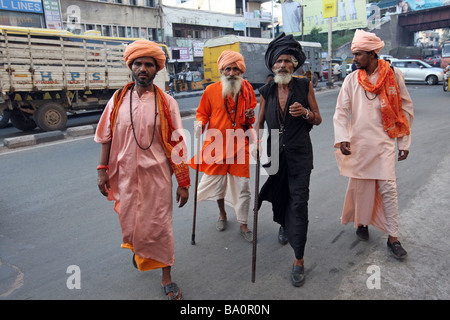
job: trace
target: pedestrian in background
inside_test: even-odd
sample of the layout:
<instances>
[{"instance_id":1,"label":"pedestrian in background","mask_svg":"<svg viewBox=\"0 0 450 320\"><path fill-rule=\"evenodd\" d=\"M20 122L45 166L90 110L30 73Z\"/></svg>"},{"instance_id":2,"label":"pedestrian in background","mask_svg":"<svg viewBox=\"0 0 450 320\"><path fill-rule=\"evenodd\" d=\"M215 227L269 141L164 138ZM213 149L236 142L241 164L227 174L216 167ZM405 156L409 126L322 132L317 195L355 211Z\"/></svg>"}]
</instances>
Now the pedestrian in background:
<instances>
[{"instance_id":1,"label":"pedestrian in background","mask_svg":"<svg viewBox=\"0 0 450 320\"><path fill-rule=\"evenodd\" d=\"M356 233L361 240L369 240L368 225L371 224L388 234L387 245L396 258L403 258L408 254L398 240L398 200L395 169L396 143L398 148L398 161L404 160L408 157L411 140L411 127L413 120L413 104L404 82L404 77L399 70L391 68L389 62L378 58L378 54L384 46L384 42L373 33L357 30L353 39L351 49L354 55L354 61L358 70L350 74L345 78L339 95L333 120L334 124L336 156L341 175L349 177L349 181L341 220L344 225L352 221L357 229Z\"/></svg>"},{"instance_id":2,"label":"pedestrian in background","mask_svg":"<svg viewBox=\"0 0 450 320\"><path fill-rule=\"evenodd\" d=\"M192 87L193 75L191 71L190 72L190 68L187 68L186 77L187 87L189 92L193 91L192 90Z\"/></svg>"},{"instance_id":3,"label":"pedestrian in background","mask_svg":"<svg viewBox=\"0 0 450 320\"><path fill-rule=\"evenodd\" d=\"M174 241L172 223L172 172L174 172L178 183L176 198L180 208L187 202L190 183L188 166L183 162L182 145L184 140L172 141L172 132L183 128L177 103L173 98L165 93L153 83L156 73L165 67L165 54L156 43L146 40L138 40L127 46L124 56L127 65L131 69L134 81L115 93L108 103L100 119L95 136L95 141L102 144L98 169L98 186L101 192L109 200L115 201L114 209L118 214L123 237L122 247L130 249L134 252L132 263L141 271L145 271L162 268L162 285L168 298L177 300L183 298L178 287L171 279L171 267L174 263ZM180 155L180 159L174 159L175 154Z\"/></svg>"}]
</instances>

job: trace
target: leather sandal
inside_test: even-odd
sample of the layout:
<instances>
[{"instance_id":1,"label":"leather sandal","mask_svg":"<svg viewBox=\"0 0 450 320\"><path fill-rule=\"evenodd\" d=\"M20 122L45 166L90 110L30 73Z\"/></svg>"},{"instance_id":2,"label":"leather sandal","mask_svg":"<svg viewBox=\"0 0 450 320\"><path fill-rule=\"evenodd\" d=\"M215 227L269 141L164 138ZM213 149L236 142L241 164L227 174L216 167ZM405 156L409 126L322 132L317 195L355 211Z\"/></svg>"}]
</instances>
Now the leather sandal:
<instances>
[{"instance_id":1,"label":"leather sandal","mask_svg":"<svg viewBox=\"0 0 450 320\"><path fill-rule=\"evenodd\" d=\"M176 283L171 283L163 287L165 293L168 298L168 300L183 300L183 298L181 292ZM172 296L168 296L168 295L171 291L173 294Z\"/></svg>"},{"instance_id":2,"label":"leather sandal","mask_svg":"<svg viewBox=\"0 0 450 320\"><path fill-rule=\"evenodd\" d=\"M392 243L391 244L388 238L387 245L388 247L396 258L401 259L405 258L407 255L407 253L405 249L403 248L398 240Z\"/></svg>"},{"instance_id":3,"label":"leather sandal","mask_svg":"<svg viewBox=\"0 0 450 320\"><path fill-rule=\"evenodd\" d=\"M227 220L225 220L219 219L216 224L216 229L219 231L224 231L226 229L227 225Z\"/></svg>"}]
</instances>

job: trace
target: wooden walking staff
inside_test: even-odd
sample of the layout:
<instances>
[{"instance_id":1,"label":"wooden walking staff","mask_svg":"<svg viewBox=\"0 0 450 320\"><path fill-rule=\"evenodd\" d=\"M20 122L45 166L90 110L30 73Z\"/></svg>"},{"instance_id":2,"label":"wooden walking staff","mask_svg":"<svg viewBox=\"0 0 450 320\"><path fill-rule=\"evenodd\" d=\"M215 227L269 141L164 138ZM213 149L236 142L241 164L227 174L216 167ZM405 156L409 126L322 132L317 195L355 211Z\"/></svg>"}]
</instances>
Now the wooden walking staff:
<instances>
[{"instance_id":1,"label":"wooden walking staff","mask_svg":"<svg viewBox=\"0 0 450 320\"><path fill-rule=\"evenodd\" d=\"M257 238L257 233L258 213L259 191L260 164L259 153L259 149L257 145L256 152L256 157L257 161L256 166L255 183L254 208L253 233L253 239L252 262L252 280L253 284L255 282L256 264Z\"/></svg>"},{"instance_id":2,"label":"wooden walking staff","mask_svg":"<svg viewBox=\"0 0 450 320\"><path fill-rule=\"evenodd\" d=\"M200 134L197 140L197 157L196 170L195 185L194 202L193 223L191 242L192 245L195 245L195 237L196 219L197 203L198 183L199 168L200 158L200 148L201 134Z\"/></svg>"}]
</instances>

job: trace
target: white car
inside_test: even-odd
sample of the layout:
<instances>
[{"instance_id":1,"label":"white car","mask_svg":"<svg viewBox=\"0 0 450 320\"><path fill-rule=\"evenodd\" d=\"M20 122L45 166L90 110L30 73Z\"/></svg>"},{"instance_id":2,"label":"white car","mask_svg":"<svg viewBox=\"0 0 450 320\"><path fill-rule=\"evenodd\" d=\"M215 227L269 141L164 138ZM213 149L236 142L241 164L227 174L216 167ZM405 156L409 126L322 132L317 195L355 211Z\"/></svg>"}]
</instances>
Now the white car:
<instances>
[{"instance_id":1,"label":"white car","mask_svg":"<svg viewBox=\"0 0 450 320\"><path fill-rule=\"evenodd\" d=\"M435 85L443 81L444 75L443 69L430 66L430 65L420 60L410 59L391 59L391 65L399 69L403 74L405 78L405 81L425 82L431 85Z\"/></svg>"}]
</instances>

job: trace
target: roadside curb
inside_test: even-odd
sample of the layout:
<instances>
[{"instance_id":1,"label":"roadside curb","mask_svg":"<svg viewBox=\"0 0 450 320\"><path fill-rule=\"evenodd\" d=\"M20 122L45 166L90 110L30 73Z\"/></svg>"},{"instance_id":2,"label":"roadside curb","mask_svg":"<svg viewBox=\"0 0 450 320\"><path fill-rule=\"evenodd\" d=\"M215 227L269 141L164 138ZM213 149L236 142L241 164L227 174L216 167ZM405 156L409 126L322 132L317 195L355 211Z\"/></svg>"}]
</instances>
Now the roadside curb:
<instances>
[{"instance_id":1,"label":"roadside curb","mask_svg":"<svg viewBox=\"0 0 450 320\"><path fill-rule=\"evenodd\" d=\"M59 130L28 135L17 137L9 138L5 138L3 142L3 148L0 149L17 149L22 147L26 147L33 146L38 144L52 142L86 135L90 135L94 134L97 124L69 128L64 132Z\"/></svg>"}]
</instances>

